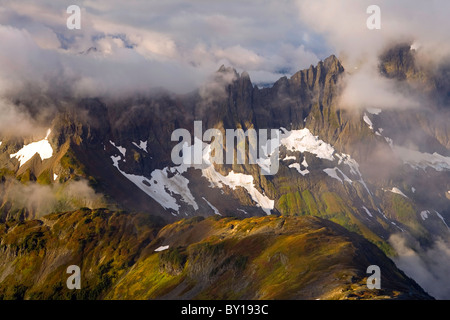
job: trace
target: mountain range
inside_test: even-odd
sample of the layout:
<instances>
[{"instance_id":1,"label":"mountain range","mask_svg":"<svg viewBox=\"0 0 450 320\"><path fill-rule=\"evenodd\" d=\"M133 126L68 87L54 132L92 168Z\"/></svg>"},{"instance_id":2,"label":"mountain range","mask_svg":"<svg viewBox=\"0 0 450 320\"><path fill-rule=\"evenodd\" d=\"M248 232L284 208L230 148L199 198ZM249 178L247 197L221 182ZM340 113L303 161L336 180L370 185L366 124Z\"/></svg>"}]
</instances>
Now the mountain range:
<instances>
[{"instance_id":1,"label":"mountain range","mask_svg":"<svg viewBox=\"0 0 450 320\"><path fill-rule=\"evenodd\" d=\"M447 66L429 67L417 63L414 49L408 43L391 47L379 58L379 72L396 90L417 101L420 107L379 109L375 106L348 107L342 101L344 82L353 75L334 54L308 69L280 79L271 86L261 88L253 84L248 73L221 66L200 89L184 94L174 94L160 87L140 96L84 98L60 95L23 97L13 102L39 119L40 125L32 136L5 135L0 137L0 295L5 299L194 299L432 299L430 288L396 266L399 254L393 239L400 237L426 248L449 236L450 202L450 129L448 124L450 91ZM276 175L262 175L257 164L215 164L200 168L174 164L170 154L177 142L170 139L174 129L184 128L194 137L194 121L202 121L204 130L214 128L224 133L228 129L279 129L281 133L279 147L279 169ZM73 264L81 266L83 289L72 291L65 287L66 267ZM366 285L368 265L379 265L382 276L382 290L369 290Z\"/></svg>"}]
</instances>

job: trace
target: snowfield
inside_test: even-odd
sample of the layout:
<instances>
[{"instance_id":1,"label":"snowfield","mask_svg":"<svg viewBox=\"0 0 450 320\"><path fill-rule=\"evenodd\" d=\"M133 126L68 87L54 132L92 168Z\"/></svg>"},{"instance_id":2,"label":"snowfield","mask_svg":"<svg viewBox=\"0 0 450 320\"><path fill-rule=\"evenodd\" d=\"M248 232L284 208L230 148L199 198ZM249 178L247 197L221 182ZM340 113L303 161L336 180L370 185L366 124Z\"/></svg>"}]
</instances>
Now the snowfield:
<instances>
[{"instance_id":1,"label":"snowfield","mask_svg":"<svg viewBox=\"0 0 450 320\"><path fill-rule=\"evenodd\" d=\"M281 128L282 133L280 139L280 143L284 146L290 151L298 151L302 153L307 152L314 154L319 158L326 159L332 161L336 159L333 156L335 151L333 147L321 140L317 136L313 136L311 132L307 128L299 130L295 130L289 131L285 128Z\"/></svg>"},{"instance_id":2,"label":"snowfield","mask_svg":"<svg viewBox=\"0 0 450 320\"><path fill-rule=\"evenodd\" d=\"M48 141L48 137L52 130L48 129L46 136L43 140L37 141L24 146L16 153L10 155L10 158L17 158L20 164L20 167L32 158L36 153L39 154L40 158L43 160L51 158L53 154L53 149Z\"/></svg>"}]
</instances>

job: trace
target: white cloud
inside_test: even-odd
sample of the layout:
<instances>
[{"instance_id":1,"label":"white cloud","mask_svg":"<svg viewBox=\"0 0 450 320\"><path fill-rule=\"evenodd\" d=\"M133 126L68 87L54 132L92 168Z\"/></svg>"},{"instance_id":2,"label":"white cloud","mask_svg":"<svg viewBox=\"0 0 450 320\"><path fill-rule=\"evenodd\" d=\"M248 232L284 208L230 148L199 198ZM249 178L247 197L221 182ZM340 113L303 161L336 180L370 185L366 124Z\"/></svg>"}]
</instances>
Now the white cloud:
<instances>
[{"instance_id":1,"label":"white cloud","mask_svg":"<svg viewBox=\"0 0 450 320\"><path fill-rule=\"evenodd\" d=\"M293 3L269 1L262 6L258 1L230 4L224 1L208 1L188 2L176 0L160 2L156 1L80 1L82 20L82 30L67 30L66 25L67 14L65 10L72 3L41 0L37 2L24 0L20 3L6 2L0 12L0 25L8 27L11 34L23 33L20 37L27 36L26 59L15 59L11 67L22 71L14 75L17 80L28 82L35 80L39 83L44 78L48 81L55 76L71 76L70 83L79 93L86 88L97 88L101 91L116 92L124 86L135 85L137 90L155 86L165 86L172 90L188 91L197 85L222 64L226 63L238 69L257 74L254 78L266 83L280 76L280 70L294 72L318 61L317 55L304 46L301 24ZM41 76L33 73L35 66L30 69L28 61L33 61L37 54L45 67ZM87 58L77 58L78 54L93 47L98 50ZM12 44L9 57L4 53L0 58L9 59L15 55L13 51L22 49ZM6 78L11 70L1 70L1 75ZM3 47L10 44L8 38L2 38ZM136 84L135 78L144 82Z\"/></svg>"},{"instance_id":2,"label":"white cloud","mask_svg":"<svg viewBox=\"0 0 450 320\"><path fill-rule=\"evenodd\" d=\"M378 1L382 11L382 30L372 32L366 28L366 9L370 2L364 0L268 1L263 4L256 0L230 4L226 1L204 1L188 2L179 0L163 1L122 1L114 0L78 1L82 11L82 30L67 30L66 23L68 1L58 2L47 0L34 1L26 0L19 2L5 2L0 12L1 45L0 62L7 67L0 70L0 90L7 86L17 89L32 82L44 90L61 83L78 94L96 95L110 92L119 93L164 86L171 90L186 92L199 85L223 63L233 66L240 72L247 70L254 82L273 82L283 75L289 75L318 61L333 53L339 54L348 70L351 65L367 61L372 66L376 57L391 40L406 39L417 40L421 45L419 52L450 52L447 32L449 24L443 12L450 8L450 3L444 0L427 3L416 1ZM374 83L387 99L386 84L374 79ZM94 46L97 50L85 56L79 55ZM405 104L401 97L392 97ZM368 80L370 73L363 76Z\"/></svg>"},{"instance_id":3,"label":"white cloud","mask_svg":"<svg viewBox=\"0 0 450 320\"><path fill-rule=\"evenodd\" d=\"M369 0L343 0L339 1L329 0L318 0L314 1L298 0L297 3L301 19L313 30L323 35L327 41L334 49L336 53L348 59L348 67L355 67L361 60L372 59L378 56L390 43L400 41L417 41L431 51L427 52L437 58L450 54L450 46L448 32L450 24L446 14L450 9L450 2L443 0L428 1L406 0L391 1L387 0L379 0L376 4L381 8L381 30L368 30L366 23L369 16L366 12L367 7L374 3ZM433 52L436 48L440 48L437 52Z\"/></svg>"},{"instance_id":4,"label":"white cloud","mask_svg":"<svg viewBox=\"0 0 450 320\"><path fill-rule=\"evenodd\" d=\"M407 109L419 107L419 102L408 94L402 92L395 80L390 79L380 76L377 66L364 65L351 75L347 75L344 79L344 89L340 99L341 106L345 108L356 109L376 108L383 109Z\"/></svg>"},{"instance_id":5,"label":"white cloud","mask_svg":"<svg viewBox=\"0 0 450 320\"><path fill-rule=\"evenodd\" d=\"M420 43L417 53L419 63L424 61L436 64L450 55L450 45L448 32L450 25L445 13L450 10L450 2L444 0L428 1L421 1L401 0L395 1L381 0L376 3L381 8L381 30L368 30L366 22L370 15L366 11L367 7L374 3L369 0L320 0L314 1L298 0L299 15L309 28L322 35L332 49L343 62L344 66L352 75L346 75L345 80L346 87L341 100L343 107L361 108L370 107L403 109L418 106L418 101L407 93L403 93L393 81L383 78L380 74L378 68L378 58L388 47L395 43Z\"/></svg>"}]
</instances>

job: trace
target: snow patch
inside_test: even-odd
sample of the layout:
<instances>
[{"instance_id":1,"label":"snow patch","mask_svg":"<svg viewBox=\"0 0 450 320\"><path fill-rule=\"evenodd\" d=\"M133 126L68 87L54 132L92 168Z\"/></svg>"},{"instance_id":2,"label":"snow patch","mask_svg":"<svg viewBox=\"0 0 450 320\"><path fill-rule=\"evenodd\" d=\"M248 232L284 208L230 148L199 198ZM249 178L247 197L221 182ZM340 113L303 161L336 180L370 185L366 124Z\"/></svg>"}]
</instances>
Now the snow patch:
<instances>
[{"instance_id":1,"label":"snow patch","mask_svg":"<svg viewBox=\"0 0 450 320\"><path fill-rule=\"evenodd\" d=\"M421 44L415 41L411 44L410 49L410 50L414 50L417 51L421 46Z\"/></svg>"},{"instance_id":2,"label":"snow patch","mask_svg":"<svg viewBox=\"0 0 450 320\"><path fill-rule=\"evenodd\" d=\"M236 210L243 212L245 214L249 214L244 210L239 208Z\"/></svg>"},{"instance_id":3,"label":"snow patch","mask_svg":"<svg viewBox=\"0 0 450 320\"><path fill-rule=\"evenodd\" d=\"M202 198L213 210L216 215L220 215L221 217L221 215L217 208L215 207L207 200L205 199L207 198L203 197Z\"/></svg>"},{"instance_id":4,"label":"snow patch","mask_svg":"<svg viewBox=\"0 0 450 320\"><path fill-rule=\"evenodd\" d=\"M301 170L300 164L296 163L295 163L288 166L290 168L294 168L303 176L304 176L309 173L309 169Z\"/></svg>"},{"instance_id":5,"label":"snow patch","mask_svg":"<svg viewBox=\"0 0 450 320\"><path fill-rule=\"evenodd\" d=\"M110 142L109 140L110 144L117 148L119 152L124 156L122 157L125 157L126 151L126 149L125 148L120 146L116 146L115 143L110 140Z\"/></svg>"},{"instance_id":6,"label":"snow patch","mask_svg":"<svg viewBox=\"0 0 450 320\"><path fill-rule=\"evenodd\" d=\"M254 185L254 180L253 176L240 173L236 173L233 171L230 172L225 176L216 171L213 165L211 165L207 168L202 170L202 175L211 183L211 187L215 187L222 188L224 184L234 190L238 187L242 187L248 192L251 197L263 211L265 211L267 215L271 215L271 211L274 207L274 200L269 199L266 195L262 194Z\"/></svg>"},{"instance_id":7,"label":"snow patch","mask_svg":"<svg viewBox=\"0 0 450 320\"><path fill-rule=\"evenodd\" d=\"M199 208L195 200L188 187L189 180L181 175L184 171L184 168L174 167L176 168L171 168L157 169L152 172L150 179L149 179L144 176L135 175L126 173L119 168L119 162L121 158L120 156L111 156L114 165L119 171L119 172L157 202L165 209L171 209L179 213L180 206L178 205L176 199L172 196L176 194L181 196L182 201L193 207L196 211ZM171 177L168 176L169 172L176 173Z\"/></svg>"},{"instance_id":8,"label":"snow patch","mask_svg":"<svg viewBox=\"0 0 450 320\"><path fill-rule=\"evenodd\" d=\"M283 132L280 137L280 141L281 145L285 146L288 150L293 151L298 151L302 153L307 152L314 154L319 158L328 160L332 161L335 159L333 155L335 151L333 147L321 140L317 136L313 136L310 131L306 128L299 130L295 130L289 131L284 128L280 128Z\"/></svg>"},{"instance_id":9,"label":"snow patch","mask_svg":"<svg viewBox=\"0 0 450 320\"><path fill-rule=\"evenodd\" d=\"M161 246L154 250L155 252L159 252L169 249L169 245L165 245L167 246Z\"/></svg>"},{"instance_id":10,"label":"snow patch","mask_svg":"<svg viewBox=\"0 0 450 320\"><path fill-rule=\"evenodd\" d=\"M279 129L283 132L280 137L280 143L287 148L288 151L298 151L302 153L307 152L315 155L319 158L334 161L336 156L339 160L338 165L343 164L349 166L351 174L358 177L357 181L363 185L370 196L372 194L362 177L361 173L359 170L359 164L347 154L338 154L332 146L321 140L317 136L313 136L310 131L306 128L299 130L295 130L289 131L283 127ZM342 182L344 181L337 175L337 169L341 173L345 181L350 183L353 181L348 177L338 168L331 168L323 170L332 177ZM300 170L300 166L297 164L292 164L288 167L297 169L300 173L304 175L310 171L308 170ZM306 169L307 165L305 160L302 164Z\"/></svg>"},{"instance_id":11,"label":"snow patch","mask_svg":"<svg viewBox=\"0 0 450 320\"><path fill-rule=\"evenodd\" d=\"M308 167L308 163L306 162L306 158L304 158L301 164L306 168Z\"/></svg>"},{"instance_id":12,"label":"snow patch","mask_svg":"<svg viewBox=\"0 0 450 320\"><path fill-rule=\"evenodd\" d=\"M350 183L351 185L352 181L352 180L347 177L339 168L335 167L336 168L329 168L322 170L326 173L331 177L341 182L342 183L345 181ZM338 171L343 177L343 179L341 179L338 175Z\"/></svg>"},{"instance_id":13,"label":"snow patch","mask_svg":"<svg viewBox=\"0 0 450 320\"><path fill-rule=\"evenodd\" d=\"M439 212L435 211L435 212L437 215L443 222L448 229L449 229L449 228L445 221L443 217Z\"/></svg>"},{"instance_id":14,"label":"snow patch","mask_svg":"<svg viewBox=\"0 0 450 320\"><path fill-rule=\"evenodd\" d=\"M140 142L138 145L136 142L132 142L132 144L136 146L138 148L148 153L147 148L147 141L140 141Z\"/></svg>"},{"instance_id":15,"label":"snow patch","mask_svg":"<svg viewBox=\"0 0 450 320\"><path fill-rule=\"evenodd\" d=\"M389 191L400 195L406 198L408 198L401 190L396 187L394 187L390 190Z\"/></svg>"},{"instance_id":16,"label":"snow patch","mask_svg":"<svg viewBox=\"0 0 450 320\"><path fill-rule=\"evenodd\" d=\"M10 158L17 158L20 164L20 167L32 158L36 153L40 156L41 160L43 160L51 158L53 154L53 149L48 141L48 137L52 130L48 129L46 136L43 140L37 141L24 146L16 153L10 155Z\"/></svg>"},{"instance_id":17,"label":"snow patch","mask_svg":"<svg viewBox=\"0 0 450 320\"><path fill-rule=\"evenodd\" d=\"M385 220L389 220L388 219L384 213L378 208L377 207L378 212L382 215Z\"/></svg>"},{"instance_id":18,"label":"snow patch","mask_svg":"<svg viewBox=\"0 0 450 320\"><path fill-rule=\"evenodd\" d=\"M395 222L391 222L391 224L395 226L403 232L404 232L404 229L403 229L395 224Z\"/></svg>"},{"instance_id":19,"label":"snow patch","mask_svg":"<svg viewBox=\"0 0 450 320\"><path fill-rule=\"evenodd\" d=\"M388 137L384 137L385 141L388 143L391 148L394 148L393 140L392 139Z\"/></svg>"},{"instance_id":20,"label":"snow patch","mask_svg":"<svg viewBox=\"0 0 450 320\"><path fill-rule=\"evenodd\" d=\"M296 160L296 157L294 156L289 156L285 155L287 156L283 159L283 161Z\"/></svg>"},{"instance_id":21,"label":"snow patch","mask_svg":"<svg viewBox=\"0 0 450 320\"><path fill-rule=\"evenodd\" d=\"M424 219L424 221L428 218L428 214L429 214L431 213L427 210L423 210L425 211L421 211L420 214L420 215L423 221Z\"/></svg>"},{"instance_id":22,"label":"snow patch","mask_svg":"<svg viewBox=\"0 0 450 320\"><path fill-rule=\"evenodd\" d=\"M367 214L371 217L373 217L373 216L368 209L364 206L362 207Z\"/></svg>"},{"instance_id":23,"label":"snow patch","mask_svg":"<svg viewBox=\"0 0 450 320\"><path fill-rule=\"evenodd\" d=\"M372 122L369 117L368 117L366 113L365 113L363 117L364 122L367 124L368 124L369 128L372 130L373 130L373 126Z\"/></svg>"}]
</instances>

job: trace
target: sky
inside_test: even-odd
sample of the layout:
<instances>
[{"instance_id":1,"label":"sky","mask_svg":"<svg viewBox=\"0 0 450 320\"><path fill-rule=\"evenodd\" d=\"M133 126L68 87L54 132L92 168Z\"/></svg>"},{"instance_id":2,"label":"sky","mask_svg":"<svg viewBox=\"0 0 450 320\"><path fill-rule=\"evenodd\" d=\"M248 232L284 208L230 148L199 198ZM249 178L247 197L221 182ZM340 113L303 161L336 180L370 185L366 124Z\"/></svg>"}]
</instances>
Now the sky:
<instances>
[{"instance_id":1,"label":"sky","mask_svg":"<svg viewBox=\"0 0 450 320\"><path fill-rule=\"evenodd\" d=\"M40 94L55 93L80 97L94 97L106 95L120 96L162 87L177 93L186 93L204 84L222 64L233 67L239 72L248 71L254 84L271 84L284 75L289 76L333 54L337 55L348 72L357 73L353 81L347 81L346 103L350 105L366 105L366 101L377 101L373 107L386 107L400 103L404 108L415 102L388 90L392 86L376 74L376 60L380 53L394 42L410 42L418 51L418 55L434 62L446 58L450 52L449 30L450 24L445 13L450 11L450 1L442 0L420 1L416 0L376 1L381 11L381 30L368 30L366 21L369 17L367 7L375 2L364 0L251 0L245 1L204 0L188 1L174 0L158 1L136 0L127 1L111 0L18 1L0 0L0 103L6 119L20 116L20 111L7 105L6 100L31 92ZM67 7L75 4L81 8L81 30L67 29Z\"/></svg>"},{"instance_id":2,"label":"sky","mask_svg":"<svg viewBox=\"0 0 450 320\"><path fill-rule=\"evenodd\" d=\"M34 84L41 90L47 90L59 85L73 93L83 96L146 90L150 87L164 87L177 92L186 92L195 88L223 64L236 68L239 72L248 71L254 83L271 83L284 75L290 76L297 71L308 67L334 53L350 68L372 60L390 41L412 41L433 53L445 56L450 51L447 33L449 25L445 12L449 12L450 2L443 0L428 1L384 0L376 1L381 10L381 30L369 30L365 22L370 15L365 11L374 1L356 0L315 0L209 1L205 0L189 1L172 0L162 1L75 0L65 1L39 0L10 1L0 0L0 91L10 92ZM66 10L73 3L81 8L81 30L69 30L65 24L70 15Z\"/></svg>"}]
</instances>

